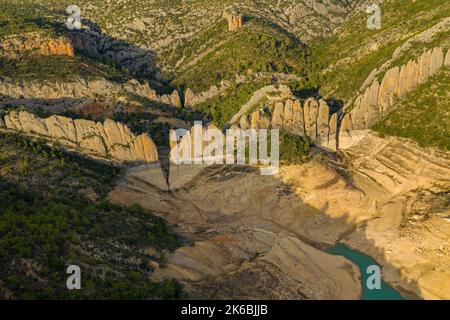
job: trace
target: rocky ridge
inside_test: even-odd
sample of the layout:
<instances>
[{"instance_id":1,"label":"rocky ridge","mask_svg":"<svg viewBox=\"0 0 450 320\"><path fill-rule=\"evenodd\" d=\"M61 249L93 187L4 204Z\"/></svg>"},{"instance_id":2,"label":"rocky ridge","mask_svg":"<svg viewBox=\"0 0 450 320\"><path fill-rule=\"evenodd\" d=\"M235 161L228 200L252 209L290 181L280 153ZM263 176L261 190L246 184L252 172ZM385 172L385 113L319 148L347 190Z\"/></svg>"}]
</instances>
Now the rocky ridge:
<instances>
[{"instance_id":1,"label":"rocky ridge","mask_svg":"<svg viewBox=\"0 0 450 320\"><path fill-rule=\"evenodd\" d=\"M381 83L377 79L367 88L363 94L356 99L354 108L344 117L349 117L352 121L348 121L354 131L369 128L380 120L384 116L389 113L396 100L400 99L410 92L416 89L418 85L425 83L428 79L439 71L443 66L447 67L450 66L450 50L448 50L446 56L442 47L436 47L425 52L416 60L411 60L399 67L393 67L387 71Z\"/></svg>"},{"instance_id":2,"label":"rocky ridge","mask_svg":"<svg viewBox=\"0 0 450 320\"><path fill-rule=\"evenodd\" d=\"M229 123L233 126L243 129L258 129L279 128L296 135L306 136L315 142L327 145L336 139L336 135L340 117L342 110L335 112L329 107L327 102L322 99L308 98L303 103L293 95L291 91L288 87L281 85L278 88L272 85L263 88L255 92L251 98L232 119Z\"/></svg>"},{"instance_id":3,"label":"rocky ridge","mask_svg":"<svg viewBox=\"0 0 450 320\"><path fill-rule=\"evenodd\" d=\"M56 38L44 37L38 32L32 32L24 34L16 34L4 37L0 43L0 56L13 59L16 59L30 52L33 54L46 56L51 55L61 55L74 56L74 48L71 42L67 38L63 37Z\"/></svg>"},{"instance_id":4,"label":"rocky ridge","mask_svg":"<svg viewBox=\"0 0 450 320\"><path fill-rule=\"evenodd\" d=\"M0 129L8 129L30 135L41 137L53 142L58 142L61 146L79 151L82 155L92 156L117 162L124 163L152 163L158 161L158 154L156 146L151 138L146 134L135 136L128 127L120 123L108 119L103 122L104 123L81 119L73 119L61 116L54 115L46 119L42 119L30 113L23 111L11 111L5 116L4 120L0 118Z\"/></svg>"},{"instance_id":5,"label":"rocky ridge","mask_svg":"<svg viewBox=\"0 0 450 320\"><path fill-rule=\"evenodd\" d=\"M121 84L103 78L95 79L88 79L76 78L71 81L46 81L48 82L34 81L18 82L2 78L0 81L0 95L16 99L23 98L34 99L38 98L47 99L70 98L94 98L101 97L120 100L129 95L142 97L150 100L178 107L181 107L181 101L178 93L175 89L172 94L158 95L155 90L151 89L148 83L142 83L133 79Z\"/></svg>"},{"instance_id":6,"label":"rocky ridge","mask_svg":"<svg viewBox=\"0 0 450 320\"><path fill-rule=\"evenodd\" d=\"M121 48L117 40L106 38L99 32L88 30L72 33L68 36L56 38L45 36L38 32L10 35L0 43L0 55L12 59L17 59L28 53L40 55L60 55L75 56L75 50L80 50L85 54L94 58L105 57L113 60L126 67L146 69L139 61L140 56L123 43ZM156 91L146 82L142 83L134 79L128 81L124 83L119 83L100 77L96 79L75 78L71 81L37 81L17 82L7 78L0 79L0 94L12 98L22 97L27 98L94 98L100 96L111 98L117 98L123 93L140 96L148 99L181 108L181 101L178 91L174 90L171 94L158 95ZM148 61L146 55L143 60ZM133 62L133 66L126 64Z\"/></svg>"},{"instance_id":7,"label":"rocky ridge","mask_svg":"<svg viewBox=\"0 0 450 320\"><path fill-rule=\"evenodd\" d=\"M283 92L276 92L273 86L264 87L256 92L250 100L232 119L229 123L244 129L266 129L270 127L283 129L288 132L298 135L307 136L317 144L334 150L340 148L347 148L358 142L366 136L369 128L384 118L390 111L395 102L414 90L420 85L425 83L442 68L450 66L450 48L445 55L444 48L436 47L425 52L416 60L411 60L401 66L392 68L387 71L381 83L377 79L367 88L363 94L357 97L354 108L347 113L344 107L336 111L331 110L326 101L307 98L302 105L301 101L292 96L290 89ZM263 99L266 103L260 104ZM274 93L277 97L273 98Z\"/></svg>"}]
</instances>

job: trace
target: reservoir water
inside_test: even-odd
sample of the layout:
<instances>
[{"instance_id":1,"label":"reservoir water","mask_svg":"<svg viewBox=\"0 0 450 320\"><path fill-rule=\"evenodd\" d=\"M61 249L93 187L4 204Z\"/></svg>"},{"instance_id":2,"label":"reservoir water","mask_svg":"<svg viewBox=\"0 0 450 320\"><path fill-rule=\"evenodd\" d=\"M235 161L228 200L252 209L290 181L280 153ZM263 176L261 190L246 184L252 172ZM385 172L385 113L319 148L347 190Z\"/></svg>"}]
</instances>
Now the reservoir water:
<instances>
[{"instance_id":1,"label":"reservoir water","mask_svg":"<svg viewBox=\"0 0 450 320\"><path fill-rule=\"evenodd\" d=\"M330 248L326 249L326 252L335 255L343 256L354 263L358 266L361 272L362 278L362 283L361 283L363 291L362 300L405 300L405 298L401 296L399 292L394 289L381 279L381 290L370 290L367 286L367 280L370 275L366 271L369 266L374 265L378 265L376 261L372 258L364 254L357 251L353 250L342 244L338 244Z\"/></svg>"}]
</instances>

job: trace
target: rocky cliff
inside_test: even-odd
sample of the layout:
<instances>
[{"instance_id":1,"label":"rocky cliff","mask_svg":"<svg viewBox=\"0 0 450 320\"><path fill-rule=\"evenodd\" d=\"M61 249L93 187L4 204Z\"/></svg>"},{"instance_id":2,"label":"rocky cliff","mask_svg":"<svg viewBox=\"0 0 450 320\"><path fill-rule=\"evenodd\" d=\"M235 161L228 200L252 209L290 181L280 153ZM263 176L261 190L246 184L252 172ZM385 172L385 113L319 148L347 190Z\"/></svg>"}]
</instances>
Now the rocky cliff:
<instances>
[{"instance_id":1,"label":"rocky cliff","mask_svg":"<svg viewBox=\"0 0 450 320\"><path fill-rule=\"evenodd\" d=\"M251 98L231 120L229 124L245 129L258 129L279 128L296 135L306 136L315 142L326 145L335 143L336 135L342 109L335 112L331 110L326 101L322 99L308 98L303 103L293 95L289 88L281 85L278 88L274 86L268 86L256 91Z\"/></svg>"},{"instance_id":2,"label":"rocky cliff","mask_svg":"<svg viewBox=\"0 0 450 320\"><path fill-rule=\"evenodd\" d=\"M99 32L88 29L81 32L73 33L63 37L53 37L37 32L10 35L0 40L0 56L12 59L18 59L27 54L38 55L66 55L71 57L75 56L75 49L80 51L84 54L96 58L102 57L110 59L126 67L145 69L141 60L148 60L146 54L142 56L132 50L125 44L120 45L118 41L103 35ZM12 98L44 98L48 99L59 98L94 98L99 97L116 98L124 94L133 95L174 106L181 107L181 101L178 91L174 90L171 94L158 95L156 91L146 82L142 83L134 79L128 81L124 83L119 83L98 75L95 79L87 79L80 77L75 77L70 81L16 81L5 78L0 78L0 94ZM145 52L141 48L135 50Z\"/></svg>"},{"instance_id":3,"label":"rocky cliff","mask_svg":"<svg viewBox=\"0 0 450 320\"><path fill-rule=\"evenodd\" d=\"M256 92L248 103L242 107L241 111L233 117L230 123L238 125L242 129L252 128L256 129L273 127L283 129L294 134L308 136L316 143L332 149L350 147L365 137L368 133L361 130L368 129L382 119L391 111L394 103L416 89L420 85L426 83L430 77L434 76L441 68L450 66L450 48L445 55L445 50L439 46L425 52L416 60L410 60L406 64L389 69L385 74L381 82L374 80L361 96L357 97L354 107L350 112L346 112L342 109L332 113L325 100L307 99L303 104L294 97L286 99L292 93L286 92L278 95L279 101L270 97L274 92L273 86L266 87ZM272 100L268 104L255 107L261 99Z\"/></svg>"},{"instance_id":4,"label":"rocky cliff","mask_svg":"<svg viewBox=\"0 0 450 320\"><path fill-rule=\"evenodd\" d=\"M72 44L68 38L64 37L53 38L41 35L39 32L29 32L31 33L15 34L4 37L0 43L0 56L15 59L29 53L36 55L42 55L46 56L51 55L61 55L74 56L74 49Z\"/></svg>"},{"instance_id":5,"label":"rocky cliff","mask_svg":"<svg viewBox=\"0 0 450 320\"><path fill-rule=\"evenodd\" d=\"M224 18L227 19L229 32L230 31L234 31L242 27L243 25L243 16L240 14L236 12L224 12Z\"/></svg>"},{"instance_id":6,"label":"rocky cliff","mask_svg":"<svg viewBox=\"0 0 450 320\"><path fill-rule=\"evenodd\" d=\"M0 79L0 95L6 96L12 98L25 98L32 99L39 98L46 99L69 98L96 98L101 97L115 99L128 95L136 96L178 107L182 107L178 92L175 90L169 95L158 95L155 90L151 89L148 83L141 83L134 79L121 84L103 78L93 79L89 79L75 78L71 81L51 81L46 82L38 81L24 81L18 82L8 79Z\"/></svg>"},{"instance_id":7,"label":"rocky cliff","mask_svg":"<svg viewBox=\"0 0 450 320\"><path fill-rule=\"evenodd\" d=\"M443 48L438 47L425 51L417 60L409 60L406 64L389 69L380 83L377 79L367 88L363 94L356 99L354 108L347 117L351 117L352 129L357 130L368 128L377 123L384 116L389 113L396 100L402 98L408 93L416 89L418 85L425 83L430 77L434 75L444 66L450 66L450 49L445 56Z\"/></svg>"},{"instance_id":8,"label":"rocky cliff","mask_svg":"<svg viewBox=\"0 0 450 320\"><path fill-rule=\"evenodd\" d=\"M5 116L4 120L0 118L0 128L12 130L41 137L53 142L58 142L61 146L76 150L85 155L97 157L122 163L152 163L158 161L158 154L156 146L150 137L146 134L136 136L131 132L129 128L117 122L107 119L104 123L81 119L74 119L55 115L45 119L41 119L33 114L23 111L11 111Z\"/></svg>"}]
</instances>

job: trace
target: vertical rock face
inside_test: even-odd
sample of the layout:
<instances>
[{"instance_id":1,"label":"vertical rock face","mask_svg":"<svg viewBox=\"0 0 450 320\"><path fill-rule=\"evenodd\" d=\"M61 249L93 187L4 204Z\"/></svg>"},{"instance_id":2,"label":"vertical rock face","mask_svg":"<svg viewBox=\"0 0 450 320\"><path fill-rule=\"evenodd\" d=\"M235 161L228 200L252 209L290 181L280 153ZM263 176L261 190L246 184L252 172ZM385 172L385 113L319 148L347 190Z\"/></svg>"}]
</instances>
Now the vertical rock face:
<instances>
[{"instance_id":1,"label":"vertical rock face","mask_svg":"<svg viewBox=\"0 0 450 320\"><path fill-rule=\"evenodd\" d=\"M380 86L378 96L378 104L380 105L383 112L386 112L390 106L394 103L395 99L398 95L398 91L399 75L400 71L398 67L394 67L386 72L386 73Z\"/></svg>"},{"instance_id":2,"label":"vertical rock face","mask_svg":"<svg viewBox=\"0 0 450 320\"><path fill-rule=\"evenodd\" d=\"M420 56L418 60L411 60L400 67L395 67L386 72L381 84L376 81L360 96L356 98L354 108L351 112L352 116L352 120L353 130L359 130L369 128L378 122L382 117L388 113L394 104L396 99L403 97L408 93L416 89L419 84L425 83L428 79L439 71L446 63L450 63L450 49L444 60L444 52L442 48L436 47L425 52Z\"/></svg>"},{"instance_id":3,"label":"vertical rock face","mask_svg":"<svg viewBox=\"0 0 450 320\"><path fill-rule=\"evenodd\" d=\"M30 32L28 33L16 34L4 37L0 43L0 56L5 56L11 58L16 58L21 56L26 53L31 52L36 55L46 56L53 55L61 55L74 56L74 49L69 39L63 37L55 38L49 38L44 36L37 32Z\"/></svg>"},{"instance_id":4,"label":"vertical rock face","mask_svg":"<svg viewBox=\"0 0 450 320\"><path fill-rule=\"evenodd\" d=\"M243 17L242 15L235 12L225 12L224 15L228 22L228 28L231 32L236 30L242 27L243 25Z\"/></svg>"},{"instance_id":5,"label":"vertical rock face","mask_svg":"<svg viewBox=\"0 0 450 320\"><path fill-rule=\"evenodd\" d=\"M328 137L329 131L329 108L327 104L324 100L320 100L319 103L318 115L317 120L317 129L318 137Z\"/></svg>"},{"instance_id":6,"label":"vertical rock face","mask_svg":"<svg viewBox=\"0 0 450 320\"><path fill-rule=\"evenodd\" d=\"M38 135L49 140L57 141L63 146L79 150L82 154L95 156L120 162L130 162L149 163L158 161L158 155L156 146L152 140L146 133L136 137L129 128L120 123L108 119L103 123L80 119L73 120L70 118L54 115L45 119L41 119L30 113L23 111L12 111L6 115L4 123L6 128L28 134Z\"/></svg>"},{"instance_id":7,"label":"vertical rock face","mask_svg":"<svg viewBox=\"0 0 450 320\"><path fill-rule=\"evenodd\" d=\"M272 126L275 128L280 128L284 125L283 124L284 106L282 102L277 102L279 103L276 103L272 116Z\"/></svg>"},{"instance_id":8,"label":"vertical rock face","mask_svg":"<svg viewBox=\"0 0 450 320\"><path fill-rule=\"evenodd\" d=\"M338 113L333 113L331 117L329 123L329 140L333 138L333 137L331 136L336 135L337 129L337 119Z\"/></svg>"},{"instance_id":9,"label":"vertical rock face","mask_svg":"<svg viewBox=\"0 0 450 320\"><path fill-rule=\"evenodd\" d=\"M261 129L269 129L271 125L271 120L270 116L266 113L265 113L260 116L259 127Z\"/></svg>"},{"instance_id":10,"label":"vertical rock face","mask_svg":"<svg viewBox=\"0 0 450 320\"><path fill-rule=\"evenodd\" d=\"M339 134L342 136L351 136L352 126L352 118L351 114L347 113L349 114L345 114L341 121L340 130Z\"/></svg>"},{"instance_id":11,"label":"vertical rock face","mask_svg":"<svg viewBox=\"0 0 450 320\"><path fill-rule=\"evenodd\" d=\"M239 124L241 129L246 130L250 128L250 124L248 118L248 116L247 115L243 115L240 120L240 123Z\"/></svg>"},{"instance_id":12,"label":"vertical rock face","mask_svg":"<svg viewBox=\"0 0 450 320\"><path fill-rule=\"evenodd\" d=\"M421 84L425 83L427 81L430 74L430 67L432 55L432 50L428 50L421 56L418 62L419 67L418 76L418 83Z\"/></svg>"},{"instance_id":13,"label":"vertical rock face","mask_svg":"<svg viewBox=\"0 0 450 320\"><path fill-rule=\"evenodd\" d=\"M288 131L291 131L292 127L293 115L293 101L290 99L288 99L285 104L284 108L283 121L283 128Z\"/></svg>"},{"instance_id":14,"label":"vertical rock face","mask_svg":"<svg viewBox=\"0 0 450 320\"><path fill-rule=\"evenodd\" d=\"M430 69L430 74L428 75L432 76L438 72L442 67L444 62L444 54L442 48L438 47L437 47L433 49L431 54Z\"/></svg>"},{"instance_id":15,"label":"vertical rock face","mask_svg":"<svg viewBox=\"0 0 450 320\"><path fill-rule=\"evenodd\" d=\"M61 55L74 56L74 49L71 44L67 41L63 39L51 39L41 44L41 48L39 49L38 54L46 56L51 55Z\"/></svg>"},{"instance_id":16,"label":"vertical rock face","mask_svg":"<svg viewBox=\"0 0 450 320\"><path fill-rule=\"evenodd\" d=\"M418 82L418 64L416 61L410 60L407 64L402 66L399 77L399 82L398 89L399 97L403 97L407 93L416 89Z\"/></svg>"},{"instance_id":17,"label":"vertical rock face","mask_svg":"<svg viewBox=\"0 0 450 320\"><path fill-rule=\"evenodd\" d=\"M450 48L447 52L444 63L445 66L450 66Z\"/></svg>"},{"instance_id":18,"label":"vertical rock face","mask_svg":"<svg viewBox=\"0 0 450 320\"><path fill-rule=\"evenodd\" d=\"M293 116L292 121L293 133L298 135L305 136L304 125L303 109L299 100L295 100L293 106Z\"/></svg>"},{"instance_id":19,"label":"vertical rock face","mask_svg":"<svg viewBox=\"0 0 450 320\"><path fill-rule=\"evenodd\" d=\"M239 118L238 124L237 128L245 129L249 128L258 129L278 128L295 135L305 136L316 142L321 144L326 147L331 148L336 148L336 134L338 131L338 119L342 109L330 116L330 108L325 100L318 101L313 98L310 98L305 101L303 108L299 100L286 99L285 104L281 101L276 102L270 115L261 109L252 112L249 121L249 115L245 114ZM351 117L349 114L345 120L348 133L353 128L351 123L347 123ZM330 143L331 139L335 141Z\"/></svg>"},{"instance_id":20,"label":"vertical rock face","mask_svg":"<svg viewBox=\"0 0 450 320\"><path fill-rule=\"evenodd\" d=\"M311 99L309 103L309 115L308 120L309 118L309 124L307 132L307 134L311 139L316 140L317 140L317 120L319 108L319 106L318 102L314 99Z\"/></svg>"},{"instance_id":21,"label":"vertical rock face","mask_svg":"<svg viewBox=\"0 0 450 320\"><path fill-rule=\"evenodd\" d=\"M184 101L186 109L187 108L192 108L199 104L200 104L212 98L217 96L226 90L226 88L222 86L220 89L216 86L211 86L209 89L203 92L197 94L193 92L190 88L186 89L184 96Z\"/></svg>"},{"instance_id":22,"label":"vertical rock face","mask_svg":"<svg viewBox=\"0 0 450 320\"><path fill-rule=\"evenodd\" d=\"M194 92L189 88L187 88L185 92L184 99L184 103L186 108L191 108L191 107L193 103L193 99L194 101L195 96Z\"/></svg>"},{"instance_id":23,"label":"vertical rock face","mask_svg":"<svg viewBox=\"0 0 450 320\"><path fill-rule=\"evenodd\" d=\"M254 111L251 116L251 128L254 129L259 129L260 127L260 112L258 111Z\"/></svg>"}]
</instances>

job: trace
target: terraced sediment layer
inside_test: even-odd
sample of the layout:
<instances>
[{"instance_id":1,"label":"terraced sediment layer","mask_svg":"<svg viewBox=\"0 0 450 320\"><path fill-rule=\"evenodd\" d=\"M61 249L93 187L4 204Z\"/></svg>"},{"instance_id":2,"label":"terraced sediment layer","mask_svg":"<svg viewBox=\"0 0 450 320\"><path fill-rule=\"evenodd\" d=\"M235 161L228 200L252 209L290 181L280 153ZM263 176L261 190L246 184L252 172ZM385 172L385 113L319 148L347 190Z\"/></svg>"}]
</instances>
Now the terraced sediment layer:
<instances>
[{"instance_id":1,"label":"terraced sediment layer","mask_svg":"<svg viewBox=\"0 0 450 320\"><path fill-rule=\"evenodd\" d=\"M162 191L149 181L127 176L110 195L111 200L121 203L138 203L147 208L163 212L167 219L178 224L183 233L193 241L193 246L181 248L168 257L168 266L155 274L161 277L174 277L185 282L193 293L201 292L204 297L301 298L356 298L360 292L354 265L331 259L319 250L325 245L343 241L349 246L370 255L383 265L383 273L386 281L408 297L437 298L449 298L448 293L450 253L448 249L450 227L449 194L450 159L448 153L432 149L423 150L413 142L395 138L382 139L370 133L361 143L341 153L341 158L333 159L323 155L306 164L282 167L278 176L259 176L259 171L250 167L208 167L169 192ZM179 168L171 166L171 174L177 170L179 179L183 178Z\"/></svg>"}]
</instances>

